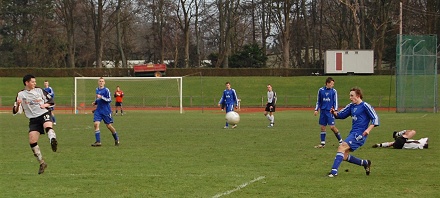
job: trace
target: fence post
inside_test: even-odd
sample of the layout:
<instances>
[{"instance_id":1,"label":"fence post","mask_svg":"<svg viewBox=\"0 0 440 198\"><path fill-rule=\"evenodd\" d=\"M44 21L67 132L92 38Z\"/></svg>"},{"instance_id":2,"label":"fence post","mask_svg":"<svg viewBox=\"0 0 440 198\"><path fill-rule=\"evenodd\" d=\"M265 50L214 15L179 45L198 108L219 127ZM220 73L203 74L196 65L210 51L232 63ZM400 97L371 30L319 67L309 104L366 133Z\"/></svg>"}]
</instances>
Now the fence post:
<instances>
[{"instance_id":1,"label":"fence post","mask_svg":"<svg viewBox=\"0 0 440 198\"><path fill-rule=\"evenodd\" d=\"M309 101L308 102L310 108L311 106L311 95L309 93L308 97Z\"/></svg>"},{"instance_id":2,"label":"fence post","mask_svg":"<svg viewBox=\"0 0 440 198\"><path fill-rule=\"evenodd\" d=\"M382 96L379 96L379 107L381 107L381 104Z\"/></svg>"}]
</instances>

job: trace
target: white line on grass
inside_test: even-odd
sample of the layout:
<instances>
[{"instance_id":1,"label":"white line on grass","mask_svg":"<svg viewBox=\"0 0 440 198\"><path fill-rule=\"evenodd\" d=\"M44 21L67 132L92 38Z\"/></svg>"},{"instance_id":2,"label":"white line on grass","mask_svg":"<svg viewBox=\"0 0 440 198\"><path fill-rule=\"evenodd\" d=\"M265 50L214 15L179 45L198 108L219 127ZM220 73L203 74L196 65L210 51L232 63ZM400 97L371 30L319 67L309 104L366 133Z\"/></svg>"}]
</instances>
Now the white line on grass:
<instances>
[{"instance_id":1,"label":"white line on grass","mask_svg":"<svg viewBox=\"0 0 440 198\"><path fill-rule=\"evenodd\" d=\"M429 114L425 114L421 117L423 118L427 116Z\"/></svg>"},{"instance_id":2,"label":"white line on grass","mask_svg":"<svg viewBox=\"0 0 440 198\"><path fill-rule=\"evenodd\" d=\"M236 188L222 193L216 194L216 195L212 197L214 198L218 198L225 195L228 195L234 192L246 187L248 185L263 179L265 178L265 176L261 176L248 182L244 183L240 185Z\"/></svg>"},{"instance_id":3,"label":"white line on grass","mask_svg":"<svg viewBox=\"0 0 440 198\"><path fill-rule=\"evenodd\" d=\"M201 177L214 176L210 174L209 175L205 174L146 174L138 173L134 174L120 173L66 173L48 172L43 173L46 175L54 175L62 177L66 177L77 176L81 177L88 176L108 177L109 176L130 177L165 177L163 178L170 177ZM0 175L34 175L37 173L31 172L23 172L19 173L13 172L6 172L4 173L0 173ZM237 177L242 178L246 176L242 175L226 175L229 177ZM225 175L220 175L223 176Z\"/></svg>"}]
</instances>

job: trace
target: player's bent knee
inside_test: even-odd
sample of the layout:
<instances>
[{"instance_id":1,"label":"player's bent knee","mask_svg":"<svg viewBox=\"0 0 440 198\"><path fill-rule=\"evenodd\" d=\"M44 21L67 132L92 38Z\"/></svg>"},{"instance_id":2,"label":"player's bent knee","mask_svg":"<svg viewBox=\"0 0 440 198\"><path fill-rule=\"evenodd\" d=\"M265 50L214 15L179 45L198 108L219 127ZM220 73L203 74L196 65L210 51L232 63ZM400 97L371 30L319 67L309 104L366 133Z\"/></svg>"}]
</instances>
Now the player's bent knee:
<instances>
[{"instance_id":1,"label":"player's bent knee","mask_svg":"<svg viewBox=\"0 0 440 198\"><path fill-rule=\"evenodd\" d=\"M348 154L348 152L347 152L350 148L350 146L345 142L341 142L343 143L339 145L337 151L339 152L343 152Z\"/></svg>"},{"instance_id":2,"label":"player's bent knee","mask_svg":"<svg viewBox=\"0 0 440 198\"><path fill-rule=\"evenodd\" d=\"M47 133L54 128L50 127L46 127L45 130L46 134Z\"/></svg>"},{"instance_id":3,"label":"player's bent knee","mask_svg":"<svg viewBox=\"0 0 440 198\"><path fill-rule=\"evenodd\" d=\"M344 161L347 161L348 159L348 157L349 153L347 152L345 152L343 158Z\"/></svg>"}]
</instances>

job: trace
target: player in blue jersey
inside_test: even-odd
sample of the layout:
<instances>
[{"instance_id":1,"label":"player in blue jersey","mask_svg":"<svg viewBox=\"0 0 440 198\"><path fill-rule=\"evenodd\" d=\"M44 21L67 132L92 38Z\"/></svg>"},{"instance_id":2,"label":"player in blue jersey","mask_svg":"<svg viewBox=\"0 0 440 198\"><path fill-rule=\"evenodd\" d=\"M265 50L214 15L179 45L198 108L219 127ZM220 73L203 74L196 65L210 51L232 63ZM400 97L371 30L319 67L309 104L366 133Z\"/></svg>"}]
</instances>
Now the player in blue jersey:
<instances>
[{"instance_id":1,"label":"player in blue jersey","mask_svg":"<svg viewBox=\"0 0 440 198\"><path fill-rule=\"evenodd\" d=\"M233 109L238 107L238 98L235 90L231 88L231 86L229 82L226 82L225 87L226 85L226 89L223 92L223 94L218 104L219 107L224 107L226 113L230 112L235 110ZM229 125L227 121L224 128L229 128ZM232 127L232 128L236 128L238 126L234 124Z\"/></svg>"},{"instance_id":2,"label":"player in blue jersey","mask_svg":"<svg viewBox=\"0 0 440 198\"><path fill-rule=\"evenodd\" d=\"M97 147L101 146L100 131L100 122L103 120L107 127L109 129L113 136L115 141L115 146L119 146L119 138L117 133L115 129L112 125L113 122L111 106L110 107L111 101L111 94L109 89L105 87L105 82L104 78L100 77L98 81L98 86L96 89L96 96L95 101L91 104L96 105L96 109L94 111L94 119L95 137L96 141L90 146Z\"/></svg>"},{"instance_id":3,"label":"player in blue jersey","mask_svg":"<svg viewBox=\"0 0 440 198\"><path fill-rule=\"evenodd\" d=\"M319 121L321 133L320 132L321 143L314 148L324 148L326 143L326 127L328 124L336 137L340 145L342 143L342 139L338 129L335 126L335 117L329 112L333 108L336 112L338 109L338 98L336 89L334 89L334 80L332 77L328 77L325 82L325 86L320 88L317 95L317 101L314 113L315 117L318 113L318 110L320 110L320 116Z\"/></svg>"},{"instance_id":4,"label":"player in blue jersey","mask_svg":"<svg viewBox=\"0 0 440 198\"><path fill-rule=\"evenodd\" d=\"M54 98L55 94L54 95L54 90L49 85L49 81L47 80L45 80L44 83L45 88L43 89L50 95L51 95L52 98ZM54 110L54 106L51 106L49 109L51 113L53 124L54 125L56 125L56 120L55 116L53 112Z\"/></svg>"},{"instance_id":5,"label":"player in blue jersey","mask_svg":"<svg viewBox=\"0 0 440 198\"><path fill-rule=\"evenodd\" d=\"M371 131L374 127L379 126L379 118L375 111L371 105L363 101L363 96L362 92L360 88L352 88L350 91L350 97L351 103L344 108L338 112L333 109L332 108L330 112L338 119L344 119L351 115L352 119L352 128L349 134L342 144L338 147L336 156L333 163L331 171L328 175L328 177L334 177L338 175L338 169L343 160L361 166L363 166L366 172L366 176L370 174L371 160L363 160L349 154L349 152L355 151L365 143L367 138Z\"/></svg>"}]
</instances>

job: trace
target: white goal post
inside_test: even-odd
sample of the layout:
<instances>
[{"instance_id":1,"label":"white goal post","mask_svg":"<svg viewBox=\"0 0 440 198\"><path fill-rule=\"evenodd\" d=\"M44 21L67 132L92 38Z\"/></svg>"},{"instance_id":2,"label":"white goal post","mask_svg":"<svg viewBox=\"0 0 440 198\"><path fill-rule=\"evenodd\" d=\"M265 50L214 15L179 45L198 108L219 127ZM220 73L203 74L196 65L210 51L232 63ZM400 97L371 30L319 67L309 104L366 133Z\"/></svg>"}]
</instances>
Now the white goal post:
<instances>
[{"instance_id":1,"label":"white goal post","mask_svg":"<svg viewBox=\"0 0 440 198\"><path fill-rule=\"evenodd\" d=\"M183 77L103 77L106 83L105 87L109 89L112 97L112 110L114 110L114 99L113 95L116 89L116 86L120 86L120 88L124 93L123 108L129 108L141 109L144 108L166 108L170 109L173 108L177 109L177 107L182 115L183 111L182 90L183 82ZM93 107L92 103L95 99L95 91L98 86L98 79L102 77L75 77L74 88L74 104L75 114L83 112L88 113Z\"/></svg>"}]
</instances>

